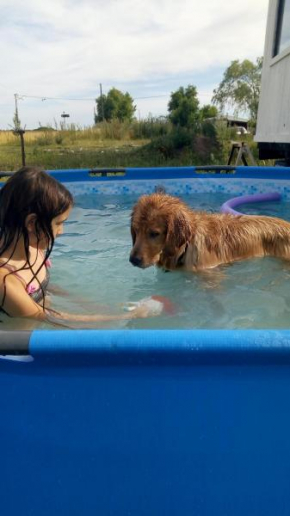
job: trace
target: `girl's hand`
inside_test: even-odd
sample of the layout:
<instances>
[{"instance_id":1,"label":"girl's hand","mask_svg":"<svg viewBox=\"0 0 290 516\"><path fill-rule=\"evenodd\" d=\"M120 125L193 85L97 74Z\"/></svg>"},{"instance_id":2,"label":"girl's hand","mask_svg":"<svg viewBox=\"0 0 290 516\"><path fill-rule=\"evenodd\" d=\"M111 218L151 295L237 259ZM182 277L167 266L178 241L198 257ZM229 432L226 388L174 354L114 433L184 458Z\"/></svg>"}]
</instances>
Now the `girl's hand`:
<instances>
[{"instance_id":1,"label":"girl's hand","mask_svg":"<svg viewBox=\"0 0 290 516\"><path fill-rule=\"evenodd\" d=\"M143 318L156 316L160 315L163 311L163 303L150 297L147 298L145 298L138 302L131 302L127 303L124 308L132 314L132 318Z\"/></svg>"},{"instance_id":2,"label":"girl's hand","mask_svg":"<svg viewBox=\"0 0 290 516\"><path fill-rule=\"evenodd\" d=\"M153 313L152 312L149 307L145 305L142 305L135 308L135 309L130 312L131 317L134 318L145 318L155 316L159 314Z\"/></svg>"}]
</instances>

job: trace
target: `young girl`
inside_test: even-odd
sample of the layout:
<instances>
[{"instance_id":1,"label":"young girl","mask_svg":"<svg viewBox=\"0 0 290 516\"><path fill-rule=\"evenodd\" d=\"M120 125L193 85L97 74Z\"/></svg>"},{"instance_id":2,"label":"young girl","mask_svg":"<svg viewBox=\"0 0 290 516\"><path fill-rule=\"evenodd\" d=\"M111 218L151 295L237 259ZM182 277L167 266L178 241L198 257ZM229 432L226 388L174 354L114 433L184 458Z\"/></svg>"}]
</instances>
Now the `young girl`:
<instances>
[{"instance_id":1,"label":"young girl","mask_svg":"<svg viewBox=\"0 0 290 516\"><path fill-rule=\"evenodd\" d=\"M73 198L70 192L60 183L41 169L37 167L23 167L9 178L5 184L0 190L0 304L1 310L11 317L33 318L39 320L45 320L61 324L67 321L94 322L127 319L152 315L146 306L137 307L134 311L118 315L81 315L57 312L47 307L45 299L49 278L50 255L53 248L55 238L63 233L63 225L69 215L73 205Z\"/></svg>"}]
</instances>

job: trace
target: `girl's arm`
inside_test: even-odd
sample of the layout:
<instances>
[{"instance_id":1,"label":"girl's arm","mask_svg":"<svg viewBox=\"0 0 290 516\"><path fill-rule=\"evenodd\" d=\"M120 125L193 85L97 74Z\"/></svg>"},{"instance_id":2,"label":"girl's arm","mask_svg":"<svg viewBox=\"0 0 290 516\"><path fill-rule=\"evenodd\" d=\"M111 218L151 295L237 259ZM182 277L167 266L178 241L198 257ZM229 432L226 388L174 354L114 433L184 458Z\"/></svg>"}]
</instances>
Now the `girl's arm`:
<instances>
[{"instance_id":1,"label":"girl's arm","mask_svg":"<svg viewBox=\"0 0 290 516\"><path fill-rule=\"evenodd\" d=\"M33 300L27 293L21 281L11 273L8 277L6 272L6 278L5 282L6 288L6 294L2 307L9 316L14 317L32 318L38 320L47 321L62 325L67 321L84 322L102 322L118 320L127 320L135 318L144 318L152 315L146 306L138 307L133 311L122 314L110 315L97 314L87 315L68 313L56 311L44 308ZM0 289L0 303L4 295L4 275L0 274L2 281Z\"/></svg>"}]
</instances>

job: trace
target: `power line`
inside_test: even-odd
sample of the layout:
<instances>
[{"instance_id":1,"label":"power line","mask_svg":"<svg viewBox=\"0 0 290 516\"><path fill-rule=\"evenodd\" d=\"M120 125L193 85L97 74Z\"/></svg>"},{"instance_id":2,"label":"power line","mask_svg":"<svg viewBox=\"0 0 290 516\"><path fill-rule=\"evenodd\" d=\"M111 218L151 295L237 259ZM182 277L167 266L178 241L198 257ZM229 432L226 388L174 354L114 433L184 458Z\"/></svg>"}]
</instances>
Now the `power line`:
<instances>
[{"instance_id":1,"label":"power line","mask_svg":"<svg viewBox=\"0 0 290 516\"><path fill-rule=\"evenodd\" d=\"M38 99L43 101L48 100L53 100L72 101L95 101L97 97L91 98L72 98L58 97L42 96L38 96L22 94L16 94L19 99L23 99L28 98ZM133 100L147 99L154 98L167 97L170 95L168 94L161 94L163 95L158 95L139 97L133 98Z\"/></svg>"},{"instance_id":2,"label":"power line","mask_svg":"<svg viewBox=\"0 0 290 516\"><path fill-rule=\"evenodd\" d=\"M53 97L42 95L44 96L39 96L20 94L16 94L18 99L26 99L24 98L38 99L42 101L51 100L73 101L91 101L95 102L96 101L96 97L92 98L73 98L57 97ZM133 100L139 100L155 98L168 97L171 95L169 94L163 94L159 95L155 95L138 97L133 98ZM212 96L212 94L208 92L199 92L199 95L204 96Z\"/></svg>"},{"instance_id":3,"label":"power line","mask_svg":"<svg viewBox=\"0 0 290 516\"><path fill-rule=\"evenodd\" d=\"M23 94L19 95L18 96L23 99L28 98L38 99L43 101L48 100L60 100L65 101L63 100L72 101L95 101L95 98L73 98L55 97L43 96L25 95L21 95Z\"/></svg>"}]
</instances>

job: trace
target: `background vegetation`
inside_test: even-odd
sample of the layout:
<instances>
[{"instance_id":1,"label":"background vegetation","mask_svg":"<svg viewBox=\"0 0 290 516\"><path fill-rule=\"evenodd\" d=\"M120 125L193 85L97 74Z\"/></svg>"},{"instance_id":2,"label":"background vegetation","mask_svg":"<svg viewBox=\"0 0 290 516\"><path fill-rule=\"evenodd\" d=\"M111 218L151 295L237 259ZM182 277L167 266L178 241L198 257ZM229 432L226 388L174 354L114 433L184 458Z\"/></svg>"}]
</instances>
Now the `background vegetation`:
<instances>
[{"instance_id":1,"label":"background vegetation","mask_svg":"<svg viewBox=\"0 0 290 516\"><path fill-rule=\"evenodd\" d=\"M26 131L24 136L26 160L26 165L38 165L48 169L76 168L162 166L175 166L223 164L227 163L232 141L246 140L254 156L258 160L257 146L253 141L260 87L262 62L260 58L254 63L233 61L226 70L222 81L214 93L213 104L200 107L196 86L180 87L177 91L172 92L168 106L168 117L150 118L143 120L135 120L134 113L136 108L130 95L113 88L106 95L102 95L96 99L95 126L84 128L72 124L68 125L62 124L60 128L42 127L32 131ZM20 138L16 131L22 127L17 111L14 116L14 131L0 131L0 171L17 170L22 164L21 155ZM239 137L235 128L228 128L221 111L229 104L231 108L249 110L251 133Z\"/></svg>"}]
</instances>

